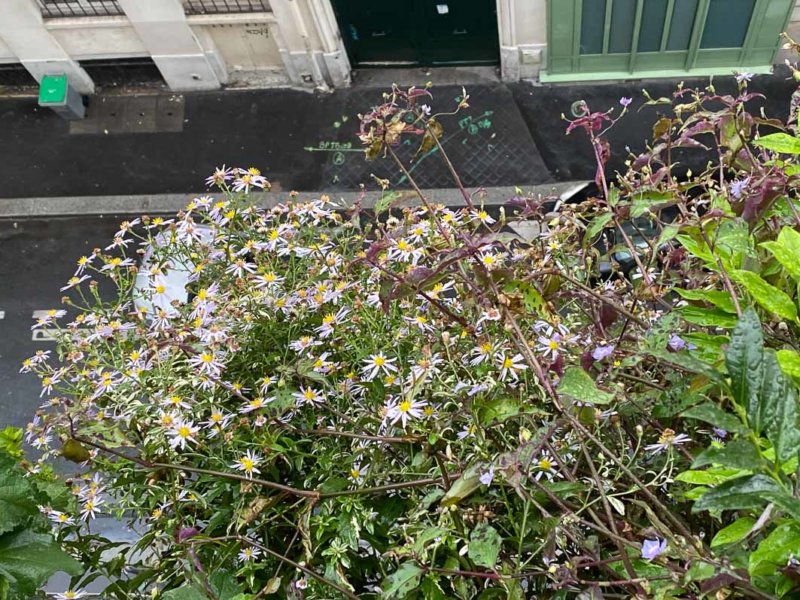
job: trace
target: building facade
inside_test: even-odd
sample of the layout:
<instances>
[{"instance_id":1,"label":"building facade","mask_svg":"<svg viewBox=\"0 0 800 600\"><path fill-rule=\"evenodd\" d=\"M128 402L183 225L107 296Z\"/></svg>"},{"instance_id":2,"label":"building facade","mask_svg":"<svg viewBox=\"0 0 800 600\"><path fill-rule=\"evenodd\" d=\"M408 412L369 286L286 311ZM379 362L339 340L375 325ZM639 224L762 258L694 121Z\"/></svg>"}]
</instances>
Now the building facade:
<instances>
[{"instance_id":1,"label":"building facade","mask_svg":"<svg viewBox=\"0 0 800 600\"><path fill-rule=\"evenodd\" d=\"M225 86L296 86L337 88L349 85L352 69L399 66L496 65L504 81L534 78L546 82L696 75L740 71L763 72L780 59L780 32L800 33L800 0L397 0L393 2L370 0L0 0L0 84L4 73L23 73L37 81L45 74L66 73L79 92L92 93L100 69L117 69L124 80L125 70L148 69L175 91L213 89Z\"/></svg>"}]
</instances>

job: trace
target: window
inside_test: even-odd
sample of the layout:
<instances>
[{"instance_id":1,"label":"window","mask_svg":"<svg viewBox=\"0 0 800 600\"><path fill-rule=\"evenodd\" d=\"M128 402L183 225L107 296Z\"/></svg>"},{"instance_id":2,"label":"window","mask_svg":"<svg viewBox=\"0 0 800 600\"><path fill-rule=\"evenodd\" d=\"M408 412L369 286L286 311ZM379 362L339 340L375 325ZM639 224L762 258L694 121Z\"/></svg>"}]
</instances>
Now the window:
<instances>
[{"instance_id":1,"label":"window","mask_svg":"<svg viewBox=\"0 0 800 600\"><path fill-rule=\"evenodd\" d=\"M683 73L701 69L731 70L770 66L779 45L780 37L795 4L794 0L548 0L548 68L543 79L560 74L608 73L611 78L637 73L657 75L661 72Z\"/></svg>"},{"instance_id":2,"label":"window","mask_svg":"<svg viewBox=\"0 0 800 600\"><path fill-rule=\"evenodd\" d=\"M184 8L187 15L238 13L267 12L271 10L268 0L184 0Z\"/></svg>"},{"instance_id":3,"label":"window","mask_svg":"<svg viewBox=\"0 0 800 600\"><path fill-rule=\"evenodd\" d=\"M123 15L124 12L116 0L38 0L43 18L75 17L104 16L116 16Z\"/></svg>"}]
</instances>

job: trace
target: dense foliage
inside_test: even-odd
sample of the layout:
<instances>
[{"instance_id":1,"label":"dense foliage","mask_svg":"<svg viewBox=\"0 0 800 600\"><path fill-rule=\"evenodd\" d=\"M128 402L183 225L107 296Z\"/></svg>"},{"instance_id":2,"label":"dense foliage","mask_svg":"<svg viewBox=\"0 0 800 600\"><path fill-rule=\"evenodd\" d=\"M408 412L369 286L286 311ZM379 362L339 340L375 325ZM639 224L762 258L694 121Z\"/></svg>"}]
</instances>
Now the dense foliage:
<instances>
[{"instance_id":1,"label":"dense foliage","mask_svg":"<svg viewBox=\"0 0 800 600\"><path fill-rule=\"evenodd\" d=\"M798 495L798 296L800 241L797 195L800 143L789 126L752 115L747 108L758 101L741 75L735 95L680 88L672 98L646 100L670 110L654 127L652 147L612 183L603 168L611 152L604 134L628 109L630 99L603 113L584 107L567 132L588 136L598 160L597 195L575 205L520 194L499 211L483 207L481 194L464 191L439 142L448 114L432 114L428 89L394 90L360 121L368 158L392 160L405 171L393 149L408 135L446 160L465 199L462 208L445 208L419 190L416 205L398 205L388 189L373 211L289 195L268 209L255 206L248 191L269 185L257 171L221 168L209 179L225 196L197 198L173 219L149 218L123 223L110 246L80 259L65 302L80 313L61 329L59 356L34 356L24 367L40 375L46 404L27 434L47 455L61 453L87 465L91 484L75 490L75 505L57 529L63 543L89 566L89 578L104 572L115 581L106 593L121 598L362 598L602 598L792 597L800 593L800 499ZM135 546L110 563L99 555L101 541L82 532L101 511L136 520L144 534ZM710 160L704 173L682 173L676 158L683 152L703 152ZM169 272L186 274L191 298L179 300L165 278ZM116 294L100 294L105 279L114 283ZM55 312L39 324L53 326L63 314ZM469 109L466 92L455 111Z\"/></svg>"}]
</instances>

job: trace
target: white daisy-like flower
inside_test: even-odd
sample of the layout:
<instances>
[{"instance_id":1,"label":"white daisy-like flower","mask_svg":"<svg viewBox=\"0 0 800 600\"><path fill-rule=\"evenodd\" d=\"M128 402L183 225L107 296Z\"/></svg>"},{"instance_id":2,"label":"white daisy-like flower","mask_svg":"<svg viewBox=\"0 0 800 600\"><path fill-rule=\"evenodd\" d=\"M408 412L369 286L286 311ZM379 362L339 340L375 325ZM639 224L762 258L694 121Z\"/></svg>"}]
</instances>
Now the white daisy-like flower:
<instances>
[{"instance_id":1,"label":"white daisy-like flower","mask_svg":"<svg viewBox=\"0 0 800 600\"><path fill-rule=\"evenodd\" d=\"M386 357L382 351L380 353L371 355L365 362L365 365L362 370L362 376L364 380L371 381L382 372L385 375L397 372L397 367L393 364L397 359L391 359Z\"/></svg>"},{"instance_id":2,"label":"white daisy-like flower","mask_svg":"<svg viewBox=\"0 0 800 600\"><path fill-rule=\"evenodd\" d=\"M230 465L233 468L243 472L246 477L252 478L253 473L260 474L260 470L257 468L262 460L262 458L251 450L247 450L245 454L240 457L240 458Z\"/></svg>"},{"instance_id":3,"label":"white daisy-like flower","mask_svg":"<svg viewBox=\"0 0 800 600\"><path fill-rule=\"evenodd\" d=\"M508 377L515 381L518 380L520 371L527 369L527 367L522 360L524 360L521 354L517 354L511 357L502 352L495 355L500 369L500 380L505 381Z\"/></svg>"},{"instance_id":4,"label":"white daisy-like flower","mask_svg":"<svg viewBox=\"0 0 800 600\"><path fill-rule=\"evenodd\" d=\"M424 414L424 408L428 402L406 399L387 408L387 417L392 425L400 421L403 428L406 428L409 420L422 418Z\"/></svg>"}]
</instances>

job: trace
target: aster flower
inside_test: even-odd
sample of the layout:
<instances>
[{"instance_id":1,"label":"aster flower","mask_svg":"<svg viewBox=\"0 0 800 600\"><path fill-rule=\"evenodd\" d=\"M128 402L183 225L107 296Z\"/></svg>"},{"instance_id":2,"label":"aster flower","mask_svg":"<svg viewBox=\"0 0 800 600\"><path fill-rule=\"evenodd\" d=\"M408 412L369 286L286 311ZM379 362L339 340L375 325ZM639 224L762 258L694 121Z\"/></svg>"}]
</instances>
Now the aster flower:
<instances>
[{"instance_id":1,"label":"aster flower","mask_svg":"<svg viewBox=\"0 0 800 600\"><path fill-rule=\"evenodd\" d=\"M259 557L261 553L260 549L250 546L248 546L240 551L238 555L238 559L240 563L245 563L253 561Z\"/></svg>"},{"instance_id":2,"label":"aster flower","mask_svg":"<svg viewBox=\"0 0 800 600\"><path fill-rule=\"evenodd\" d=\"M353 482L359 485L363 484L367 469L366 467L362 467L359 462L355 462L351 467L350 471L348 475L349 479Z\"/></svg>"},{"instance_id":3,"label":"aster flower","mask_svg":"<svg viewBox=\"0 0 800 600\"><path fill-rule=\"evenodd\" d=\"M199 431L199 427L195 426L191 421L185 420L178 420L167 433L171 436L170 445L173 449L181 448L179 449L185 449L187 443L197 443L194 437Z\"/></svg>"},{"instance_id":4,"label":"aster flower","mask_svg":"<svg viewBox=\"0 0 800 600\"><path fill-rule=\"evenodd\" d=\"M257 468L262 460L262 458L251 450L247 450L245 454L235 461L230 467L243 472L247 478L252 478L253 473L260 474L260 470Z\"/></svg>"},{"instance_id":5,"label":"aster flower","mask_svg":"<svg viewBox=\"0 0 800 600\"><path fill-rule=\"evenodd\" d=\"M675 446L689 442L691 439L687 434L677 434L671 429L667 428L662 431L657 443L645 446L644 450L654 453L659 453L670 449Z\"/></svg>"},{"instance_id":6,"label":"aster flower","mask_svg":"<svg viewBox=\"0 0 800 600\"><path fill-rule=\"evenodd\" d=\"M403 428L406 428L409 420L422 418L424 414L423 410L428 402L406 399L387 408L387 417L391 423L393 425L400 421Z\"/></svg>"},{"instance_id":7,"label":"aster flower","mask_svg":"<svg viewBox=\"0 0 800 600\"><path fill-rule=\"evenodd\" d=\"M471 215L472 219L479 221L483 224L488 225L494 224L497 221L492 217L490 216L486 210L482 209L478 210L472 210Z\"/></svg>"},{"instance_id":8,"label":"aster flower","mask_svg":"<svg viewBox=\"0 0 800 600\"><path fill-rule=\"evenodd\" d=\"M52 597L56 600L74 600L86 597L88 594L86 591L79 589L75 590L68 590L64 592L59 593L55 593Z\"/></svg>"},{"instance_id":9,"label":"aster flower","mask_svg":"<svg viewBox=\"0 0 800 600\"><path fill-rule=\"evenodd\" d=\"M505 353L498 353L496 357L500 371L500 380L504 381L509 377L515 381L518 380L520 370L521 371L527 369L527 367L521 354L517 354L512 357L508 357Z\"/></svg>"},{"instance_id":10,"label":"aster flower","mask_svg":"<svg viewBox=\"0 0 800 600\"><path fill-rule=\"evenodd\" d=\"M393 363L397 360L388 358L381 351L380 353L371 355L365 362L365 365L362 369L362 376L365 381L372 381L380 373L386 375L397 372L397 368Z\"/></svg>"},{"instance_id":11,"label":"aster flower","mask_svg":"<svg viewBox=\"0 0 800 600\"><path fill-rule=\"evenodd\" d=\"M629 97L621 97L619 101L619 104L625 108L626 108L632 103L633 99Z\"/></svg>"},{"instance_id":12,"label":"aster flower","mask_svg":"<svg viewBox=\"0 0 800 600\"><path fill-rule=\"evenodd\" d=\"M749 184L751 179L750 177L747 177L741 180L737 179L732 181L730 185L730 192L733 197L738 200L741 199L746 189Z\"/></svg>"}]
</instances>

